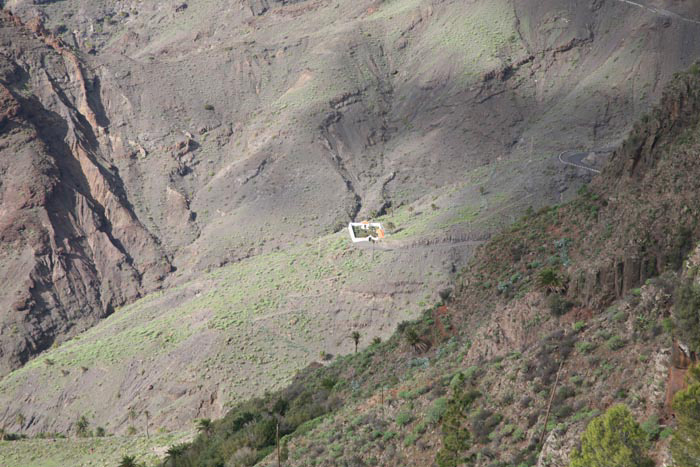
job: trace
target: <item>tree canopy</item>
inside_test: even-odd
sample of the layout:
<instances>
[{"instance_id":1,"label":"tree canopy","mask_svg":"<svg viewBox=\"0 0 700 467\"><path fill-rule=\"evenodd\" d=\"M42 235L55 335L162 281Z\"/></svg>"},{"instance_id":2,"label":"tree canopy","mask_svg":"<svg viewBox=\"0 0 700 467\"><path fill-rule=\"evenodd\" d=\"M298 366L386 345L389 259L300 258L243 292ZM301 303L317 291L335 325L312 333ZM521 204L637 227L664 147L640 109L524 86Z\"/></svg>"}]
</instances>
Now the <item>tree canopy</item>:
<instances>
[{"instance_id":1,"label":"tree canopy","mask_svg":"<svg viewBox=\"0 0 700 467\"><path fill-rule=\"evenodd\" d=\"M647 436L626 406L618 405L609 409L602 415L591 421L582 436L580 449L574 449L571 455L570 467L652 467L655 463L647 456L648 444Z\"/></svg>"},{"instance_id":2,"label":"tree canopy","mask_svg":"<svg viewBox=\"0 0 700 467\"><path fill-rule=\"evenodd\" d=\"M677 428L673 435L671 442L671 453L674 461L674 465L678 467L697 467L700 463L700 383L694 383L684 390L678 392L674 398L673 407L676 416L677 424Z\"/></svg>"}]
</instances>

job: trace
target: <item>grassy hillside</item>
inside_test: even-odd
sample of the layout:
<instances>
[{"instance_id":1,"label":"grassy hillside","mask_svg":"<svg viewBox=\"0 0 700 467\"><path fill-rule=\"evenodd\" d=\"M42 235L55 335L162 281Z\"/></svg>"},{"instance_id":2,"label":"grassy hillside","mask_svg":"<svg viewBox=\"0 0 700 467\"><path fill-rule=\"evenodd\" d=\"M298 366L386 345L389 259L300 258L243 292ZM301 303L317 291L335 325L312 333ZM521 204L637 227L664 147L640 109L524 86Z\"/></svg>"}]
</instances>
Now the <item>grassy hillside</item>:
<instances>
[{"instance_id":1,"label":"grassy hillside","mask_svg":"<svg viewBox=\"0 0 700 467\"><path fill-rule=\"evenodd\" d=\"M460 279L462 286L446 304L432 308L418 321L402 324L394 336L357 354L341 358L328 367L309 368L289 387L237 406L179 455L173 465L275 465L274 428L279 420L285 465L430 465L436 458L439 465L565 465L587 422L616 403L629 406L648 437L652 455L658 462L668 457L668 441L673 424L668 403L669 371L682 371L674 338L695 348L696 331L688 332L682 297L673 305L681 284L694 279L698 253L689 254L700 230L694 161L700 148L696 135L700 118L700 74L695 69L675 79L658 109L640 123L622 147L616 151L604 173L573 202L532 213L482 247ZM655 267L623 272L645 258L656 258ZM651 212L654 220L642 228L638 220ZM663 188L674 182L675 196L665 196ZM617 275L593 267L611 263ZM585 286L587 273L598 280L593 288ZM549 418L545 420L551 394Z\"/></svg>"},{"instance_id":2,"label":"grassy hillside","mask_svg":"<svg viewBox=\"0 0 700 467\"><path fill-rule=\"evenodd\" d=\"M439 298L439 292L454 283L454 271L488 235L509 220L503 214L528 207L531 199L507 188L524 168L508 160L487 171L475 170L462 181L377 219L391 228L386 240L378 245L353 246L345 229L335 234L319 236L313 223L298 231L298 244L282 250L255 255L144 298L121 309L95 327L34 360L0 381L0 395L10 412L36 418L34 431L71 433L73 422L84 414L110 431L125 432L129 425L128 410L151 411L153 427L191 426L192 419L212 413L222 415L230 405L286 384L296 371L311 362L352 351L351 330L361 332L360 348L369 345L374 337L388 338L398 322L413 318ZM13 431L22 431L15 415L5 427ZM460 233L466 224L472 232L468 237ZM553 172L559 163L549 154ZM18 395L31 396L30 407ZM55 401L64 401L55 416L46 416L59 409ZM476 194L477 203L465 204Z\"/></svg>"},{"instance_id":3,"label":"grassy hillside","mask_svg":"<svg viewBox=\"0 0 700 467\"><path fill-rule=\"evenodd\" d=\"M137 456L141 460L152 465L159 461L169 446L176 444L188 438L182 435L164 434L153 434L149 439L144 436L132 436L76 439L30 439L15 441L0 441L0 458L6 466L64 467L68 465L78 467L115 467L124 456Z\"/></svg>"},{"instance_id":4,"label":"grassy hillside","mask_svg":"<svg viewBox=\"0 0 700 467\"><path fill-rule=\"evenodd\" d=\"M518 209L507 201L512 197L537 207L571 197L581 173L554 171L549 156L568 149L595 150L617 143L653 101L675 70L687 67L700 53L692 25L676 21L658 28L659 15L618 1L587 5L567 0L531 1L493 0L432 2L427 0L298 1L253 0L224 3L207 0L183 6L182 0L128 3L114 0L43 2L12 0L5 3L27 26L7 29L8 76L34 124L43 131L48 160L60 161L58 174L74 174L56 205L67 211L40 228L43 245L32 254L2 257L0 270L23 271L13 290L0 297L9 313L0 317L14 333L1 341L4 373L81 331L117 308L151 292L183 284L221 266L294 248L299 231L315 226L310 242L336 232L349 221L375 217L388 211L435 204L443 210L463 209L459 215L443 215L439 234L448 239L482 238L481 224L466 222L489 211L509 219ZM465 263L453 259L455 249L439 247L431 250L435 273L447 276ZM66 254L68 277L63 283L50 273L64 240L75 243L84 262ZM80 207L84 198L65 202L76 185L98 217L107 216L96 226ZM376 291L393 294L393 281L376 274ZM397 263L410 264L415 255L412 249L394 249ZM464 183L480 171L488 196ZM327 303L307 301L313 315L323 313ZM20 222L8 229L23 246ZM22 139L8 146L8 155L21 153ZM62 238L75 217L80 229ZM123 269L111 267L119 252ZM445 194L455 188L462 194L449 199ZM352 307L359 307L364 298L356 294ZM15 57L32 57L27 65ZM410 307L414 317L420 298ZM370 326L389 326L387 319ZM114 190L106 198L102 186ZM73 168L74 158L85 163Z\"/></svg>"}]
</instances>

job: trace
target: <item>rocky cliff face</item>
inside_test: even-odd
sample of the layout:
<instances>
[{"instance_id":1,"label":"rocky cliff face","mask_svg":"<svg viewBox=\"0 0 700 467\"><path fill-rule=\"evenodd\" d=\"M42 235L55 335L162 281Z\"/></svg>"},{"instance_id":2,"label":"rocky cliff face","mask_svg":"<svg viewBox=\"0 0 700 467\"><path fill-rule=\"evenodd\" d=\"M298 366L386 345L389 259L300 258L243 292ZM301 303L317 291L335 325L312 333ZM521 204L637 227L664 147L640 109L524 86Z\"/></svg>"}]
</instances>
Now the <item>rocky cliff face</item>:
<instances>
[{"instance_id":1,"label":"rocky cliff face","mask_svg":"<svg viewBox=\"0 0 700 467\"><path fill-rule=\"evenodd\" d=\"M96 90L100 83L86 72L78 58L57 39L49 35L39 25L24 25L18 17L3 10L0 14L0 34L3 46L0 80L2 123L0 215L0 236L3 244L0 301L3 311L0 318L0 372L5 373L53 344L88 327L113 311L114 307L136 298L156 285L171 268L156 240L135 217L114 167L109 160L110 148L105 116L100 107Z\"/></svg>"},{"instance_id":2,"label":"rocky cliff face","mask_svg":"<svg viewBox=\"0 0 700 467\"><path fill-rule=\"evenodd\" d=\"M581 264L590 264L584 269L571 270L573 292L584 296L590 305L621 297L650 278L669 270L678 270L700 233L695 207L699 201L696 196L698 186L693 170L695 137L693 132L700 118L700 84L697 66L693 66L690 72L672 83L666 91L659 107L644 117L634 128L630 137L613 155L605 172L590 188L603 200L597 219L606 229L589 233L585 239L590 246L580 260Z\"/></svg>"}]
</instances>

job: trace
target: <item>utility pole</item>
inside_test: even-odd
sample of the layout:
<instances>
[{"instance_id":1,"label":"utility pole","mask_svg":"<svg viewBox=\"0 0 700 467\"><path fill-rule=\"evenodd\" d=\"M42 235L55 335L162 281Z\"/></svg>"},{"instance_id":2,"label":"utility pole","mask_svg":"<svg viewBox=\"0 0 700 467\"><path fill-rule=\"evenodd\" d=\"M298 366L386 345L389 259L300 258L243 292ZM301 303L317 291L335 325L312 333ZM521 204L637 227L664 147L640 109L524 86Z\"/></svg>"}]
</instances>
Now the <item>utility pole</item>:
<instances>
[{"instance_id":1,"label":"utility pole","mask_svg":"<svg viewBox=\"0 0 700 467\"><path fill-rule=\"evenodd\" d=\"M560 373L564 363L563 359L557 372L556 377L549 400L545 418L544 423L542 434L540 438L539 444L542 445L544 438L546 434L548 420L550 413L551 407L559 379Z\"/></svg>"}]
</instances>

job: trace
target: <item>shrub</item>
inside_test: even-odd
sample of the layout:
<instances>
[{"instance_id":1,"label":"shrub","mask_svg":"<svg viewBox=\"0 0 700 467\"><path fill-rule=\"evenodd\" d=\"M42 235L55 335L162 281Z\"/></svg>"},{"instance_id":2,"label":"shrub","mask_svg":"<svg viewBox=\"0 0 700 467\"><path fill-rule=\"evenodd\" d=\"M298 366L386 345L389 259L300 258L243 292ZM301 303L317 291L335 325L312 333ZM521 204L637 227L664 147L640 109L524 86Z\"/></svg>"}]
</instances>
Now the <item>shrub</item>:
<instances>
[{"instance_id":1,"label":"shrub","mask_svg":"<svg viewBox=\"0 0 700 467\"><path fill-rule=\"evenodd\" d=\"M89 425L89 422L86 416L82 415L78 420L76 424L76 434L80 437L86 437L90 434L88 429Z\"/></svg>"},{"instance_id":2,"label":"shrub","mask_svg":"<svg viewBox=\"0 0 700 467\"><path fill-rule=\"evenodd\" d=\"M448 401L446 397L440 397L434 401L428 411L427 418L428 422L435 424L439 422L442 418L446 412L447 408Z\"/></svg>"},{"instance_id":3,"label":"shrub","mask_svg":"<svg viewBox=\"0 0 700 467\"><path fill-rule=\"evenodd\" d=\"M481 410L474 417L472 424L475 436L478 442L484 444L489 440L489 436L493 431L501 422L503 419L502 415L486 410Z\"/></svg>"},{"instance_id":4,"label":"shrub","mask_svg":"<svg viewBox=\"0 0 700 467\"><path fill-rule=\"evenodd\" d=\"M625 342L621 337L616 335L617 336L613 336L607 341L607 345L609 349L614 351L622 348L625 346Z\"/></svg>"},{"instance_id":5,"label":"shrub","mask_svg":"<svg viewBox=\"0 0 700 467\"><path fill-rule=\"evenodd\" d=\"M513 431L512 437L513 441L521 441L525 438L525 434L522 428L518 427Z\"/></svg>"},{"instance_id":6,"label":"shrub","mask_svg":"<svg viewBox=\"0 0 700 467\"><path fill-rule=\"evenodd\" d=\"M418 438L418 435L414 433L410 433L412 434L407 435L404 441L404 446L411 446L415 443Z\"/></svg>"},{"instance_id":7,"label":"shrub","mask_svg":"<svg viewBox=\"0 0 700 467\"><path fill-rule=\"evenodd\" d=\"M213 111L215 109L213 105L209 104L205 104L204 107L205 110L209 111Z\"/></svg>"},{"instance_id":8,"label":"shrub","mask_svg":"<svg viewBox=\"0 0 700 467\"><path fill-rule=\"evenodd\" d=\"M695 467L700 465L700 383L695 383L688 387L688 388L677 393L673 401L673 408L676 414L677 426L677 430L673 433L673 437L671 441L671 452L675 467Z\"/></svg>"},{"instance_id":9,"label":"shrub","mask_svg":"<svg viewBox=\"0 0 700 467\"><path fill-rule=\"evenodd\" d=\"M579 353L585 354L589 353L593 350L594 350L596 346L594 343L586 341L582 341L584 342L580 342L576 343L576 348Z\"/></svg>"},{"instance_id":10,"label":"shrub","mask_svg":"<svg viewBox=\"0 0 700 467\"><path fill-rule=\"evenodd\" d=\"M664 331L668 334L671 334L673 330L673 320L670 318L664 318L662 321L662 327Z\"/></svg>"},{"instance_id":11,"label":"shrub","mask_svg":"<svg viewBox=\"0 0 700 467\"><path fill-rule=\"evenodd\" d=\"M464 373L464 379L465 381L470 382L480 374L480 368L477 366L471 366L465 370Z\"/></svg>"},{"instance_id":12,"label":"shrub","mask_svg":"<svg viewBox=\"0 0 700 467\"><path fill-rule=\"evenodd\" d=\"M567 418L573 414L574 412L574 408L569 405L565 404L556 408L554 411L554 415L555 415L557 419L562 420Z\"/></svg>"},{"instance_id":13,"label":"shrub","mask_svg":"<svg viewBox=\"0 0 700 467\"><path fill-rule=\"evenodd\" d=\"M398 413L395 420L398 425L403 427L404 426L408 424L414 419L413 414L409 411L403 411L399 413Z\"/></svg>"},{"instance_id":14,"label":"shrub","mask_svg":"<svg viewBox=\"0 0 700 467\"><path fill-rule=\"evenodd\" d=\"M641 428L627 407L623 405L617 405L607 410L605 414L591 421L583 434L580 449L576 448L572 451L570 467L652 467L655 463L647 456L648 442L647 435Z\"/></svg>"},{"instance_id":15,"label":"shrub","mask_svg":"<svg viewBox=\"0 0 700 467\"><path fill-rule=\"evenodd\" d=\"M689 69L689 73L696 76L700 75L700 63L699 65L696 61Z\"/></svg>"},{"instance_id":16,"label":"shrub","mask_svg":"<svg viewBox=\"0 0 700 467\"><path fill-rule=\"evenodd\" d=\"M648 438L650 441L654 441L658 438L661 431L659 424L659 420L658 416L652 416L642 423L641 426L642 430L647 433Z\"/></svg>"},{"instance_id":17,"label":"shrub","mask_svg":"<svg viewBox=\"0 0 700 467\"><path fill-rule=\"evenodd\" d=\"M556 406L562 404L566 400L576 395L576 391L572 387L566 386L561 386L557 391L552 403Z\"/></svg>"},{"instance_id":18,"label":"shrub","mask_svg":"<svg viewBox=\"0 0 700 467\"><path fill-rule=\"evenodd\" d=\"M516 428L516 426L511 424L507 424L509 425L505 425L500 431L501 436L509 436L513 433Z\"/></svg>"},{"instance_id":19,"label":"shrub","mask_svg":"<svg viewBox=\"0 0 700 467\"><path fill-rule=\"evenodd\" d=\"M627 316L625 312L620 310L621 311L617 311L613 316L612 319L617 322L622 322L626 320L627 318Z\"/></svg>"},{"instance_id":20,"label":"shrub","mask_svg":"<svg viewBox=\"0 0 700 467\"><path fill-rule=\"evenodd\" d=\"M551 268L546 268L541 270L537 277L537 283L540 288L547 290L555 290L559 289L562 285L562 281L555 270Z\"/></svg>"},{"instance_id":21,"label":"shrub","mask_svg":"<svg viewBox=\"0 0 700 467\"><path fill-rule=\"evenodd\" d=\"M578 321L574 323L573 323L572 327L573 331L577 333L584 329L586 327L586 323L583 321Z\"/></svg>"},{"instance_id":22,"label":"shrub","mask_svg":"<svg viewBox=\"0 0 700 467\"><path fill-rule=\"evenodd\" d=\"M256 451L247 446L239 449L235 451L233 455L227 460L226 466L252 465L258 460L258 456Z\"/></svg>"},{"instance_id":23,"label":"shrub","mask_svg":"<svg viewBox=\"0 0 700 467\"><path fill-rule=\"evenodd\" d=\"M558 294L553 294L547 298L547 303L551 313L556 316L561 316L567 313L574 307L574 303L566 299Z\"/></svg>"}]
</instances>

